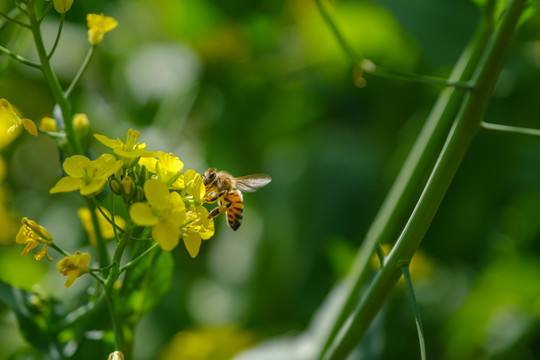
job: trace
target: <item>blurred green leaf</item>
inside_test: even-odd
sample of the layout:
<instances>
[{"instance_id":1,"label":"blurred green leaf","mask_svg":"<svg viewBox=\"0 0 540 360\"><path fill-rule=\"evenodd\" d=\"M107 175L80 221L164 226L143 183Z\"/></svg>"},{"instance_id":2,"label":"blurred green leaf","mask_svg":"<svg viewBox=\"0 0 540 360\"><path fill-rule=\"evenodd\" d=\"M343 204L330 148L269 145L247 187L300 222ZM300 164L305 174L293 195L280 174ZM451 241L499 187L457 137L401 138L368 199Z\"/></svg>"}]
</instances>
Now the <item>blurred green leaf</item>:
<instances>
[{"instance_id":1,"label":"blurred green leaf","mask_svg":"<svg viewBox=\"0 0 540 360\"><path fill-rule=\"evenodd\" d=\"M57 358L61 357L63 345L59 342L54 329L54 324L65 316L65 312L57 300L35 292L29 292L0 281L0 300L13 311L18 321L21 333L25 339L35 347L44 353L49 355L53 358Z\"/></svg>"},{"instance_id":2,"label":"blurred green leaf","mask_svg":"<svg viewBox=\"0 0 540 360\"><path fill-rule=\"evenodd\" d=\"M174 263L171 253L156 249L148 254L145 258L141 259L135 266L127 270L121 292L118 304L118 313L131 323L134 324L152 309L167 293L171 285Z\"/></svg>"}]
</instances>

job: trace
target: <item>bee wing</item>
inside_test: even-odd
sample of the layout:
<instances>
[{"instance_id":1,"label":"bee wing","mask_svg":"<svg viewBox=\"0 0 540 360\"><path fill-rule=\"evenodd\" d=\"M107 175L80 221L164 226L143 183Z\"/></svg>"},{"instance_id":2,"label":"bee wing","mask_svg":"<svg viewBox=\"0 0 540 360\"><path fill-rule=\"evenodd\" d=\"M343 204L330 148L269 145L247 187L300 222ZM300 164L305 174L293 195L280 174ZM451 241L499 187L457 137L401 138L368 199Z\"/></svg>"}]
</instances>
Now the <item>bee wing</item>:
<instances>
[{"instance_id":1,"label":"bee wing","mask_svg":"<svg viewBox=\"0 0 540 360\"><path fill-rule=\"evenodd\" d=\"M262 187L266 186L272 180L270 176L265 174L254 174L256 175L251 175L240 177L235 179L235 187L239 190L243 192L253 192Z\"/></svg>"}]
</instances>

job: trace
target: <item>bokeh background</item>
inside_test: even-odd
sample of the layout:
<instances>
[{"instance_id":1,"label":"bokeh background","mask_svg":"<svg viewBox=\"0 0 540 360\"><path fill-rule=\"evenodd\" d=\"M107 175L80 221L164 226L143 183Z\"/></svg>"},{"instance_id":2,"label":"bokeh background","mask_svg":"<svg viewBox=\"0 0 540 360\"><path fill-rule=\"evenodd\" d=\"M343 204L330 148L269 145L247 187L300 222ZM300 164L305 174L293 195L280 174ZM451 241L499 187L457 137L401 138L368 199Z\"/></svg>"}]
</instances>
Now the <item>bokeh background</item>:
<instances>
[{"instance_id":1,"label":"bokeh background","mask_svg":"<svg viewBox=\"0 0 540 360\"><path fill-rule=\"evenodd\" d=\"M367 76L366 88L354 87L351 68L311 0L216 1L212 0L76 0L69 13L53 64L64 87L68 85L87 51L86 13L100 13L117 18L120 26L106 36L73 98L74 111L88 114L93 131L122 140L128 128L136 128L149 149L176 153L188 168L202 172L209 166L227 170L236 176L262 172L273 176L272 184L256 193L246 195L244 223L237 233L227 228L224 217L217 220L217 235L203 244L199 257L192 260L181 245L175 251L175 276L170 292L137 328L136 359L228 359L243 348L293 339L305 329L330 290L345 274L361 242L441 88ZM535 359L540 357L540 138L482 131L474 142L421 247L413 273L420 310L423 317L428 355L432 359ZM31 257L20 258L21 246L13 244L20 216L27 216L45 226L66 249L78 249L87 239L75 211L84 204L76 195L49 196L48 191L60 177L60 158L53 142L43 135L36 140L26 134L2 152L6 165L1 226L0 279L27 289L39 289L76 306L84 301L90 280L81 277L68 292L54 264L38 263ZM470 0L382 0L378 1L343 0L326 3L354 48L377 63L398 70L446 76L475 29L479 11ZM534 15L519 31L487 112L489 122L540 128L540 16ZM414 318L402 283L391 295L369 334L370 348L354 358L385 359L419 358ZM0 55L0 94L35 122L53 113L54 101L40 73ZM0 359L5 359L24 346L13 315L0 304ZM0 21L0 44L33 59L30 33ZM43 23L44 38L52 46L59 18L52 13ZM99 346L100 333L88 334L88 359ZM93 142L89 152L97 154L104 149ZM13 3L2 0L0 10L6 12Z\"/></svg>"}]
</instances>

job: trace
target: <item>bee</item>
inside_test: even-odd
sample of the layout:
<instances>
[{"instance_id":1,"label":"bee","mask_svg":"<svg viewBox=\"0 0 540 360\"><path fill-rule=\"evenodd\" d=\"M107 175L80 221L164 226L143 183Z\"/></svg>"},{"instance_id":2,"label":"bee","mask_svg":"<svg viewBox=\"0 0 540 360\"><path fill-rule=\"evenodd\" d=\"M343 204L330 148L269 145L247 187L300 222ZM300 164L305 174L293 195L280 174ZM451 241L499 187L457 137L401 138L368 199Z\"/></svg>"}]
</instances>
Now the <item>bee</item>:
<instances>
[{"instance_id":1,"label":"bee","mask_svg":"<svg viewBox=\"0 0 540 360\"><path fill-rule=\"evenodd\" d=\"M271 180L271 176L264 174L259 174L244 176L236 178L225 171L218 171L214 168L209 168L202 177L206 190L204 201L208 203L218 202L218 206L209 213L209 218L213 218L226 211L228 225L235 231L240 227L243 217L243 197L242 192L253 192L260 188L266 186Z\"/></svg>"}]
</instances>

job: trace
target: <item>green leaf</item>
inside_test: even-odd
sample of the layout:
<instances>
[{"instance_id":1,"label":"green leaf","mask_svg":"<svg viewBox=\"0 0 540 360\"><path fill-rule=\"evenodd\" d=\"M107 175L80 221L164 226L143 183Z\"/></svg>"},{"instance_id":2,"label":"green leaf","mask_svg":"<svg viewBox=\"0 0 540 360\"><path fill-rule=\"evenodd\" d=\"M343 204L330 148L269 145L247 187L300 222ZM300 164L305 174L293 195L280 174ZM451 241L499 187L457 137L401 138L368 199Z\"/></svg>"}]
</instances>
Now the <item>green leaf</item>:
<instances>
[{"instance_id":1,"label":"green leaf","mask_svg":"<svg viewBox=\"0 0 540 360\"><path fill-rule=\"evenodd\" d=\"M156 248L134 266L127 270L122 288L120 294L117 310L121 317L133 324L137 322L154 307L165 295L169 290L172 279L173 268L174 266L173 258L170 252L162 251L158 248Z\"/></svg>"},{"instance_id":2,"label":"green leaf","mask_svg":"<svg viewBox=\"0 0 540 360\"><path fill-rule=\"evenodd\" d=\"M0 301L4 303L16 315L21 333L24 338L37 349L54 357L59 357L62 352L62 346L57 339L57 335L53 329L55 323L65 316L65 312L56 299L46 297L42 294L33 292L29 292L0 281Z\"/></svg>"}]
</instances>

